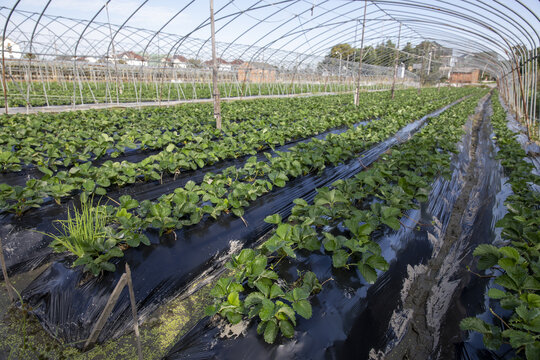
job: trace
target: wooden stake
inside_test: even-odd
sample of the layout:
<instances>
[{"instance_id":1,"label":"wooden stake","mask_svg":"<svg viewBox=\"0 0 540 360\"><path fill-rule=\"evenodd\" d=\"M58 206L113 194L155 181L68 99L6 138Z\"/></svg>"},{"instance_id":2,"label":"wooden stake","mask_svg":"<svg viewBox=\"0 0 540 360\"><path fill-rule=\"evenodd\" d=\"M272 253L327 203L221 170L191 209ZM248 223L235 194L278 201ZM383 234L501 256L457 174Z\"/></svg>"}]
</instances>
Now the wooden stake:
<instances>
[{"instance_id":1,"label":"wooden stake","mask_svg":"<svg viewBox=\"0 0 540 360\"><path fill-rule=\"evenodd\" d=\"M95 343L111 312L117 302L120 295L127 282L127 275L125 272L121 277L116 286L112 292L106 304L102 313L92 329L91 333L85 344L83 349L86 350Z\"/></svg>"},{"instance_id":2,"label":"wooden stake","mask_svg":"<svg viewBox=\"0 0 540 360\"><path fill-rule=\"evenodd\" d=\"M127 276L127 281L130 298L132 313L134 326L134 330L136 338L137 344L137 348L139 360L143 360L142 350L139 331L137 311L135 298L132 281L131 273L129 265L126 262L125 268Z\"/></svg>"},{"instance_id":3,"label":"wooden stake","mask_svg":"<svg viewBox=\"0 0 540 360\"><path fill-rule=\"evenodd\" d=\"M0 236L0 261L4 278L6 288L7 288L8 295L12 303L15 301L15 297L13 293L13 288L8 276L7 270L3 253L2 241Z\"/></svg>"}]
</instances>

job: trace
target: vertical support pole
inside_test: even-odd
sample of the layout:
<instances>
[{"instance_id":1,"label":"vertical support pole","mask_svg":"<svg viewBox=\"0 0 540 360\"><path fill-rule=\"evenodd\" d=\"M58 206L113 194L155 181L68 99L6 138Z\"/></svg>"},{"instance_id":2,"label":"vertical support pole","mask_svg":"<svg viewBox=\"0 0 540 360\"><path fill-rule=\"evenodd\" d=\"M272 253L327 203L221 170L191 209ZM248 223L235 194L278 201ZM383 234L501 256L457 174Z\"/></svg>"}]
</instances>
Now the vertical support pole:
<instances>
[{"instance_id":1,"label":"vertical support pole","mask_svg":"<svg viewBox=\"0 0 540 360\"><path fill-rule=\"evenodd\" d=\"M210 0L210 11L211 33L212 52L213 66L212 72L213 90L214 117L216 120L216 125L217 129L221 129L221 120L220 97L218 85L218 67L216 55L215 34L214 11L213 0Z\"/></svg>"},{"instance_id":2,"label":"vertical support pole","mask_svg":"<svg viewBox=\"0 0 540 360\"><path fill-rule=\"evenodd\" d=\"M130 299L133 319L134 325L134 332L136 337L138 356L139 360L143 360L142 349L140 339L139 329L138 324L138 320L136 304L131 274L130 267L126 262L125 266L125 270L127 275L127 281Z\"/></svg>"},{"instance_id":3,"label":"vertical support pole","mask_svg":"<svg viewBox=\"0 0 540 360\"><path fill-rule=\"evenodd\" d=\"M4 46L5 38L2 38L2 81L4 98L5 106L5 113L8 114L8 107L7 88L6 78L5 65L5 55Z\"/></svg>"},{"instance_id":4,"label":"vertical support pole","mask_svg":"<svg viewBox=\"0 0 540 360\"><path fill-rule=\"evenodd\" d=\"M354 100L354 104L355 106L359 106L360 94L360 79L361 75L363 58L364 46L364 41L365 25L367 6L367 0L365 0L364 9L362 28L361 39L361 44L360 55L358 73L357 79L357 83Z\"/></svg>"},{"instance_id":5,"label":"vertical support pole","mask_svg":"<svg viewBox=\"0 0 540 360\"><path fill-rule=\"evenodd\" d=\"M398 63L399 54L400 40L402 24L400 22L398 34L398 39L397 43L396 52L394 63L394 69L393 80L391 90L391 98L394 99L395 85L397 75Z\"/></svg>"},{"instance_id":6,"label":"vertical support pole","mask_svg":"<svg viewBox=\"0 0 540 360\"><path fill-rule=\"evenodd\" d=\"M12 303L15 301L15 297L13 293L13 289L10 281L8 275L4 257L3 252L2 241L0 237L0 261L4 278L5 284L8 294L9 298ZM7 105L6 108L7 110Z\"/></svg>"}]
</instances>

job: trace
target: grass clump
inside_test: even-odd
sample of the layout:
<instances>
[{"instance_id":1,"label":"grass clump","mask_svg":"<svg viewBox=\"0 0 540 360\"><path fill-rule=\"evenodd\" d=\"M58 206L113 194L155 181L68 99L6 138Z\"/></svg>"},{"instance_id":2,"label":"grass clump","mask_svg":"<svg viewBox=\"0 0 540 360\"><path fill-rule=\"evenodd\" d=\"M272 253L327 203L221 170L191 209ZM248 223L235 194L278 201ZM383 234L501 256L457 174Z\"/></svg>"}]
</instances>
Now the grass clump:
<instances>
[{"instance_id":1,"label":"grass clump","mask_svg":"<svg viewBox=\"0 0 540 360\"><path fill-rule=\"evenodd\" d=\"M106 207L99 205L93 206L91 200L81 201L80 209L68 209L67 220L54 220L60 226L54 226L59 234L45 234L53 239L50 245L56 252L63 252L68 251L77 257L72 266L84 265L84 271L89 271L95 276L99 275L102 271L115 271L115 265L108 261L113 257L123 257L123 251L117 246L118 242L113 229L108 225L109 217Z\"/></svg>"}]
</instances>

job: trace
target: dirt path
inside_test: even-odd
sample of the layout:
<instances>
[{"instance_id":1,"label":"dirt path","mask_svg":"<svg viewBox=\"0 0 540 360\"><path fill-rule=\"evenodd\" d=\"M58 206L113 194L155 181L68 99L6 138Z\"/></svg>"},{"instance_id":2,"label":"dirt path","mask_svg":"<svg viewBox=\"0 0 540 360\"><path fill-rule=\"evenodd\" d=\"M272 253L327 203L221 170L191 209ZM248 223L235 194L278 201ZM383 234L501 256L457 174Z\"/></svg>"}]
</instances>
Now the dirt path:
<instances>
[{"instance_id":1,"label":"dirt path","mask_svg":"<svg viewBox=\"0 0 540 360\"><path fill-rule=\"evenodd\" d=\"M455 279L455 274L461 270L461 260L470 250L467 245L470 239L470 231L464 230L462 224L472 224L481 200L474 196L477 192L472 190L482 187L482 163L479 159L479 138L481 134L485 139L489 122L488 110L490 97L482 104L482 110L474 115L469 150L470 161L465 174L463 187L459 196L453 207L451 216L445 232L440 241L441 247L425 265L421 265L403 301L403 309L412 314L405 334L401 341L387 354L386 359L418 359L443 358L454 358L451 347L441 344L441 333L446 332L442 325L456 289L460 286L460 281ZM458 326L459 320L452 326Z\"/></svg>"}]
</instances>

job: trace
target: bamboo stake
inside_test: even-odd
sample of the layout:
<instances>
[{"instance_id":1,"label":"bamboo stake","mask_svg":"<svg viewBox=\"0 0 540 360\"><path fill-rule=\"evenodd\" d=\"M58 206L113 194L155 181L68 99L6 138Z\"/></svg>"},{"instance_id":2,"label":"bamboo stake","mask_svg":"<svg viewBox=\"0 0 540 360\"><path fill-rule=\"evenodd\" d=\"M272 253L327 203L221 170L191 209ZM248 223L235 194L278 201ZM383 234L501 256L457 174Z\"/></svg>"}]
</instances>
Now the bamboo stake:
<instances>
[{"instance_id":1,"label":"bamboo stake","mask_svg":"<svg viewBox=\"0 0 540 360\"><path fill-rule=\"evenodd\" d=\"M130 299L133 319L134 325L134 330L136 338L137 344L137 348L139 360L143 360L142 350L139 331L137 311L135 298L132 281L131 273L129 265L126 262L125 267L127 277L127 281Z\"/></svg>"},{"instance_id":2,"label":"bamboo stake","mask_svg":"<svg viewBox=\"0 0 540 360\"><path fill-rule=\"evenodd\" d=\"M86 350L96 342L101 331L114 307L117 302L120 295L127 282L127 275L125 272L121 277L111 294L106 304L102 313L92 329L91 333L85 344L83 349Z\"/></svg>"}]
</instances>

